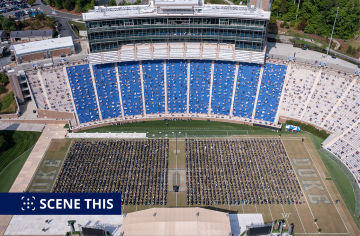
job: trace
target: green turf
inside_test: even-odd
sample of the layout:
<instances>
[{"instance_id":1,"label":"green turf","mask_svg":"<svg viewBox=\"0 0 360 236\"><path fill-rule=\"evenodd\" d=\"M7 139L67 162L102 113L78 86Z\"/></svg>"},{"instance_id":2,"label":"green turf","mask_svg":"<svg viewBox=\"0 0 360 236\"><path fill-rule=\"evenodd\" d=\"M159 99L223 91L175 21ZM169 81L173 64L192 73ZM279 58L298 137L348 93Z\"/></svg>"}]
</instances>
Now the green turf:
<instances>
[{"instance_id":1,"label":"green turf","mask_svg":"<svg viewBox=\"0 0 360 236\"><path fill-rule=\"evenodd\" d=\"M6 166L34 145L37 141L41 134L41 132L18 131L11 131L1 130L0 135L3 135L8 143L8 145L5 150L0 155L0 173L3 171Z\"/></svg>"},{"instance_id":2,"label":"green turf","mask_svg":"<svg viewBox=\"0 0 360 236\"><path fill-rule=\"evenodd\" d=\"M33 149L33 147L29 149L26 152L21 155L13 162L6 167L0 175L0 192L8 192L11 188L12 185L20 171L27 159Z\"/></svg>"},{"instance_id":3,"label":"green turf","mask_svg":"<svg viewBox=\"0 0 360 236\"><path fill-rule=\"evenodd\" d=\"M113 125L90 129L78 132L95 133L97 132L102 133L110 132L139 133L147 133L147 137L152 138L166 137L171 138L175 137L175 133L178 133L178 137L213 137L211 136L223 137L233 135L276 135L277 133L267 128L223 122L209 121L211 122L196 120L191 121L155 121L137 122L114 126ZM284 134L291 134L288 132L278 132Z\"/></svg>"},{"instance_id":4,"label":"green turf","mask_svg":"<svg viewBox=\"0 0 360 236\"><path fill-rule=\"evenodd\" d=\"M342 198L347 207L357 226L360 230L360 218L354 216L355 208L355 199L354 190L348 178L338 165L333 161L326 155L319 151L321 148L321 144L324 140L316 136L309 134L310 137L314 145L324 164L331 177L331 179L334 183Z\"/></svg>"}]
</instances>

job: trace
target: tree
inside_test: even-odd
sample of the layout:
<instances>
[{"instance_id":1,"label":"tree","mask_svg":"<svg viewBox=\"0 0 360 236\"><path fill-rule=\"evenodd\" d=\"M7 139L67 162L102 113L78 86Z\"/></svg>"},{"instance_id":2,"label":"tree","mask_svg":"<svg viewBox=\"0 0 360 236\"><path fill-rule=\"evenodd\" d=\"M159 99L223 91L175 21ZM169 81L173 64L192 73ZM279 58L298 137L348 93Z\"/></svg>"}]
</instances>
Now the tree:
<instances>
[{"instance_id":1,"label":"tree","mask_svg":"<svg viewBox=\"0 0 360 236\"><path fill-rule=\"evenodd\" d=\"M75 7L75 0L65 0L64 3L64 8L69 11L73 10Z\"/></svg>"},{"instance_id":2,"label":"tree","mask_svg":"<svg viewBox=\"0 0 360 236\"><path fill-rule=\"evenodd\" d=\"M111 6L117 6L116 1L114 0L110 0L108 5Z\"/></svg>"},{"instance_id":3,"label":"tree","mask_svg":"<svg viewBox=\"0 0 360 236\"><path fill-rule=\"evenodd\" d=\"M5 145L6 145L7 142L6 141L4 137L5 136L0 136L0 149Z\"/></svg>"},{"instance_id":4,"label":"tree","mask_svg":"<svg viewBox=\"0 0 360 236\"><path fill-rule=\"evenodd\" d=\"M350 44L346 52L346 53L351 54L352 50L352 46Z\"/></svg>"},{"instance_id":5,"label":"tree","mask_svg":"<svg viewBox=\"0 0 360 236\"><path fill-rule=\"evenodd\" d=\"M272 4L272 11L275 12L276 10L277 16L278 18L278 14L280 7L280 6L282 2L282 0L274 0Z\"/></svg>"},{"instance_id":6,"label":"tree","mask_svg":"<svg viewBox=\"0 0 360 236\"><path fill-rule=\"evenodd\" d=\"M354 54L355 56L356 52L356 48L354 46L352 49L352 54Z\"/></svg>"},{"instance_id":7,"label":"tree","mask_svg":"<svg viewBox=\"0 0 360 236\"><path fill-rule=\"evenodd\" d=\"M283 17L284 15L287 11L288 7L287 1L286 0L282 0L280 8L280 12L283 13Z\"/></svg>"},{"instance_id":8,"label":"tree","mask_svg":"<svg viewBox=\"0 0 360 236\"><path fill-rule=\"evenodd\" d=\"M298 30L299 30L303 31L307 25L307 21L304 16L298 26Z\"/></svg>"},{"instance_id":9,"label":"tree","mask_svg":"<svg viewBox=\"0 0 360 236\"><path fill-rule=\"evenodd\" d=\"M53 29L55 29L57 25L57 23L54 17L47 17L47 21L45 22L45 26L46 25L52 28Z\"/></svg>"},{"instance_id":10,"label":"tree","mask_svg":"<svg viewBox=\"0 0 360 236\"><path fill-rule=\"evenodd\" d=\"M268 23L272 24L276 24L276 17L275 16L271 16L270 18L270 22Z\"/></svg>"},{"instance_id":11,"label":"tree","mask_svg":"<svg viewBox=\"0 0 360 236\"><path fill-rule=\"evenodd\" d=\"M41 24L39 20L36 20L36 23L35 23L38 28L41 27Z\"/></svg>"},{"instance_id":12,"label":"tree","mask_svg":"<svg viewBox=\"0 0 360 236\"><path fill-rule=\"evenodd\" d=\"M41 12L40 14L38 11L35 13L35 19L39 21L43 21L45 17L45 14Z\"/></svg>"},{"instance_id":13,"label":"tree","mask_svg":"<svg viewBox=\"0 0 360 236\"><path fill-rule=\"evenodd\" d=\"M1 86L0 87L0 94L4 93L5 91L5 87Z\"/></svg>"},{"instance_id":14,"label":"tree","mask_svg":"<svg viewBox=\"0 0 360 236\"><path fill-rule=\"evenodd\" d=\"M27 3L31 5L32 5L37 1L35 0L28 0L28 2Z\"/></svg>"},{"instance_id":15,"label":"tree","mask_svg":"<svg viewBox=\"0 0 360 236\"><path fill-rule=\"evenodd\" d=\"M7 17L2 17L1 19L0 17L2 29L11 31L15 31L16 29L16 25L14 19Z\"/></svg>"},{"instance_id":16,"label":"tree","mask_svg":"<svg viewBox=\"0 0 360 236\"><path fill-rule=\"evenodd\" d=\"M32 30L36 29L35 28L35 24L33 22L29 24L31 25L28 27Z\"/></svg>"},{"instance_id":17,"label":"tree","mask_svg":"<svg viewBox=\"0 0 360 236\"><path fill-rule=\"evenodd\" d=\"M315 31L314 27L311 25L307 25L304 30L305 33L313 34Z\"/></svg>"},{"instance_id":18,"label":"tree","mask_svg":"<svg viewBox=\"0 0 360 236\"><path fill-rule=\"evenodd\" d=\"M118 4L121 5L125 5L127 3L125 2L127 1L123 0Z\"/></svg>"},{"instance_id":19,"label":"tree","mask_svg":"<svg viewBox=\"0 0 360 236\"><path fill-rule=\"evenodd\" d=\"M0 76L0 82L4 84L8 84L9 82L9 80L5 73L1 73Z\"/></svg>"}]
</instances>

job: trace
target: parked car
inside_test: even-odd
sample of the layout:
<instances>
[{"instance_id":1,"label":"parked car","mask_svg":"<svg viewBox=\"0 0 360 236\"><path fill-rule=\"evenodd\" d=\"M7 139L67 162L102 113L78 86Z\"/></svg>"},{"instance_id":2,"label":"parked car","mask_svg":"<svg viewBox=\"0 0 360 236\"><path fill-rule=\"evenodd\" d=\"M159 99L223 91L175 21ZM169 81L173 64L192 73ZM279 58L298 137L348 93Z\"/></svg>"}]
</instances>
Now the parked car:
<instances>
[{"instance_id":1,"label":"parked car","mask_svg":"<svg viewBox=\"0 0 360 236\"><path fill-rule=\"evenodd\" d=\"M9 44L9 42L8 41L5 41L1 42L1 44Z\"/></svg>"}]
</instances>

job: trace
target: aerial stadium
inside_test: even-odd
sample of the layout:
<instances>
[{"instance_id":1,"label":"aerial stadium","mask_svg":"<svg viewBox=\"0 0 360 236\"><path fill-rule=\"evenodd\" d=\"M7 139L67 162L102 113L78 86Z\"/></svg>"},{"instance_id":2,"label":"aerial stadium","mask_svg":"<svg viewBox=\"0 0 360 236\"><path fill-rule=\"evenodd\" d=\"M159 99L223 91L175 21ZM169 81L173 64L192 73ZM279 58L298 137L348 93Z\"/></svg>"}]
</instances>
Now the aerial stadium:
<instances>
[{"instance_id":1,"label":"aerial stadium","mask_svg":"<svg viewBox=\"0 0 360 236\"><path fill-rule=\"evenodd\" d=\"M9 76L20 100L29 100L33 105L36 119L24 118L24 123L38 123L31 128L42 132L34 139L33 148L22 168L14 176L14 183L9 186L9 192L49 193L121 193L121 215L111 216L82 215L76 216L1 216L4 223L4 235L206 235L360 235L360 166L359 73L336 71L324 64L318 65L298 62L291 56L281 59L268 56L268 28L272 0L250 0L247 6L206 4L201 0L153 0L146 4L109 7L99 6L81 15L87 30L87 53L84 59L74 62L62 61L60 65L38 66ZM13 117L1 125L17 123ZM68 221L76 221L76 225L69 228ZM47 221L46 227L38 226Z\"/></svg>"}]
</instances>

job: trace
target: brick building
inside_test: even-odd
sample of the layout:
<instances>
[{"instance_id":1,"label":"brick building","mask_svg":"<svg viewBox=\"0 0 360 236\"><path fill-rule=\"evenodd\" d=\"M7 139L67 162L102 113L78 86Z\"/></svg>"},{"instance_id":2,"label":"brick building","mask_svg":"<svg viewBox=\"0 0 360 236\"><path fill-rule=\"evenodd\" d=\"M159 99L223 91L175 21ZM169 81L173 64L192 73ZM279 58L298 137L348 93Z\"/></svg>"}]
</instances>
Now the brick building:
<instances>
[{"instance_id":1,"label":"brick building","mask_svg":"<svg viewBox=\"0 0 360 236\"><path fill-rule=\"evenodd\" d=\"M71 35L70 37L56 38L45 40L32 42L14 45L14 52L18 63L29 62L40 60L53 57L59 57L62 55L67 55L70 53L75 54L75 49Z\"/></svg>"}]
</instances>

